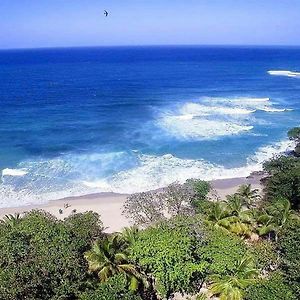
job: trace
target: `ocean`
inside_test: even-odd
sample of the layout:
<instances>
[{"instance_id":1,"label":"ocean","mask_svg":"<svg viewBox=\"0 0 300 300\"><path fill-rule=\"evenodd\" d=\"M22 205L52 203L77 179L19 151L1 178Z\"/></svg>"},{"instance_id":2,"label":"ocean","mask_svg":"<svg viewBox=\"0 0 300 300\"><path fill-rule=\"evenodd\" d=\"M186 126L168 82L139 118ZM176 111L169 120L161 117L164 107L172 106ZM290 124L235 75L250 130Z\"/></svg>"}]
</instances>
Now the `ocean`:
<instances>
[{"instance_id":1,"label":"ocean","mask_svg":"<svg viewBox=\"0 0 300 300\"><path fill-rule=\"evenodd\" d=\"M16 206L41 203L52 199L98 192L132 193L162 187L176 180L182 182L192 177L208 180L246 176L252 171L259 170L263 161L288 148L290 144L285 135L289 128L300 125L300 67L300 48L267 47L149 46L145 47L109 47L9 50L0 50L0 207Z\"/></svg>"}]
</instances>

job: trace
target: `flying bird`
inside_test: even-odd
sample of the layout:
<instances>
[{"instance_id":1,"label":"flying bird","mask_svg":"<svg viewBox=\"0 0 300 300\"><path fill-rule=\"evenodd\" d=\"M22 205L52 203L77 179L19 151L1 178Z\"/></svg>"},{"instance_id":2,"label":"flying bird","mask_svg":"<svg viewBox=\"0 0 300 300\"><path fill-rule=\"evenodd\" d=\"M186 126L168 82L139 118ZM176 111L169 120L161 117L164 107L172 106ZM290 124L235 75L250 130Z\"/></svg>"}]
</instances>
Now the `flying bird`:
<instances>
[{"instance_id":1,"label":"flying bird","mask_svg":"<svg viewBox=\"0 0 300 300\"><path fill-rule=\"evenodd\" d=\"M104 12L105 17L109 16L108 15L108 13L105 9Z\"/></svg>"}]
</instances>

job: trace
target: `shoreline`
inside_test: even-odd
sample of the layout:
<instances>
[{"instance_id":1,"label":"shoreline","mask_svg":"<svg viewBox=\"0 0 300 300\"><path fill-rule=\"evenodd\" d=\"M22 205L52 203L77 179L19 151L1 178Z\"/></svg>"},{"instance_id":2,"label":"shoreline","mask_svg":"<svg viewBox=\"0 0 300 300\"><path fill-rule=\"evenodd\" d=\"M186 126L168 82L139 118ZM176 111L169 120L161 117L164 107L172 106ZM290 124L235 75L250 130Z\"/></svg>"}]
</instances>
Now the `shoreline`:
<instances>
[{"instance_id":1,"label":"shoreline","mask_svg":"<svg viewBox=\"0 0 300 300\"><path fill-rule=\"evenodd\" d=\"M72 197L68 197L56 200L52 200L44 204L33 205L14 207L0 208L0 218L3 218L6 214L24 213L34 209L43 210L52 214L59 219L63 219L71 214L75 209L77 214L88 211L93 211L99 214L104 227L106 228L105 231L110 232L119 231L124 227L132 225L129 219L122 215L123 205L127 197L131 194L121 194L110 192L102 192L104 193L87 194L87 195ZM219 179L210 181L212 188L216 191L218 196L224 200L226 195L234 193L241 184L251 184L253 188L262 189L260 181L263 176L261 174L253 173L250 176L225 179ZM67 203L69 207L64 207ZM59 213L61 209L63 213Z\"/></svg>"}]
</instances>

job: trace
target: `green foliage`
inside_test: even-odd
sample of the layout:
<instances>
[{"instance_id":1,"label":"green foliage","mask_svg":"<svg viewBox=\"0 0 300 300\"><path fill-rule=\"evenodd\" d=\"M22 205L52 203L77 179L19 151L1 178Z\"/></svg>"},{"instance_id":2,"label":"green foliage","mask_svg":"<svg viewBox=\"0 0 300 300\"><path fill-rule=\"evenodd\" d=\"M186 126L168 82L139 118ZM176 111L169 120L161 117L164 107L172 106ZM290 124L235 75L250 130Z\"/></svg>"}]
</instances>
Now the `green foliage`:
<instances>
[{"instance_id":1,"label":"green foliage","mask_svg":"<svg viewBox=\"0 0 300 300\"><path fill-rule=\"evenodd\" d=\"M290 202L287 199L281 198L273 201L272 204L268 203L266 207L264 207L257 218L258 227L257 228L258 233L261 237L268 234L270 237L270 233L274 233L276 239L286 224L291 220L300 218L294 213L294 211L290 209L291 207Z\"/></svg>"},{"instance_id":2,"label":"green foliage","mask_svg":"<svg viewBox=\"0 0 300 300\"><path fill-rule=\"evenodd\" d=\"M94 212L90 212L86 213L79 213L71 215L65 219L64 224L69 230L72 237L72 243L75 243L78 250L79 248L81 252L86 251L90 246L91 241L101 237L102 235L103 226L98 214Z\"/></svg>"},{"instance_id":3,"label":"green foliage","mask_svg":"<svg viewBox=\"0 0 300 300\"><path fill-rule=\"evenodd\" d=\"M296 209L299 208L300 202L300 159L293 157L283 157L285 156L272 160L264 164L264 169L269 172L271 176L266 180L265 189L266 195L269 200L277 199L282 197L287 199L291 202L292 208Z\"/></svg>"},{"instance_id":4,"label":"green foliage","mask_svg":"<svg viewBox=\"0 0 300 300\"><path fill-rule=\"evenodd\" d=\"M194 199L196 200L193 200L192 204L195 210L195 213L205 215L203 216L207 216L212 210L214 206L214 203L217 203L209 200L200 200Z\"/></svg>"},{"instance_id":5,"label":"green foliage","mask_svg":"<svg viewBox=\"0 0 300 300\"><path fill-rule=\"evenodd\" d=\"M208 264L207 272L210 274L214 274L225 275L233 271L236 267L236 262L242 259L246 253L247 249L244 243L241 239L234 235L215 228L207 229L205 242L199 247L198 247L197 251L201 261L206 261Z\"/></svg>"},{"instance_id":6,"label":"green foliage","mask_svg":"<svg viewBox=\"0 0 300 300\"><path fill-rule=\"evenodd\" d=\"M284 278L279 273L275 273L270 277L265 279L261 279L256 282L248 288L245 296L245 300L295 300L297 299L293 293L292 289L284 282Z\"/></svg>"},{"instance_id":7,"label":"green foliage","mask_svg":"<svg viewBox=\"0 0 300 300\"><path fill-rule=\"evenodd\" d=\"M128 291L127 282L126 276L120 274L114 276L110 278L105 282L100 284L96 290L86 292L82 294L79 298L81 300L141 300L141 297L130 291Z\"/></svg>"},{"instance_id":8,"label":"green foliage","mask_svg":"<svg viewBox=\"0 0 300 300\"><path fill-rule=\"evenodd\" d=\"M198 220L189 218L181 218L171 221L162 223L154 227L152 227L140 232L138 237L131 247L131 258L142 267L148 274L152 274L155 279L155 286L162 297L170 296L173 292L182 292L192 290L197 283L197 280L203 280L207 264L197 260L195 250L202 241L203 237L203 232Z\"/></svg>"},{"instance_id":9,"label":"green foliage","mask_svg":"<svg viewBox=\"0 0 300 300\"><path fill-rule=\"evenodd\" d=\"M211 186L209 182L201 180L194 179L190 179L186 181L186 185L190 186L194 192L194 197L195 195L196 200L207 200L207 197L211 189Z\"/></svg>"},{"instance_id":10,"label":"green foliage","mask_svg":"<svg viewBox=\"0 0 300 300\"><path fill-rule=\"evenodd\" d=\"M252 189L251 184L244 184L239 187L237 193L242 199L242 204L246 204L248 208L252 207L260 198L259 191L258 189Z\"/></svg>"},{"instance_id":11,"label":"green foliage","mask_svg":"<svg viewBox=\"0 0 300 300\"><path fill-rule=\"evenodd\" d=\"M128 281L129 289L135 291L137 290L140 282L142 282L142 275L138 271L135 265L131 264L128 259L126 251L126 245L118 233L113 235L104 237L103 239L94 242L91 249L85 252L84 256L88 262L90 272L96 273L101 282L106 282L110 278L117 274L124 274Z\"/></svg>"},{"instance_id":12,"label":"green foliage","mask_svg":"<svg viewBox=\"0 0 300 300\"><path fill-rule=\"evenodd\" d=\"M245 257L240 261L236 262L236 266L234 270L227 275L219 275L215 274L211 276L212 283L209 288L210 292L214 295L219 296L220 300L226 300L230 299L237 300L243 300L244 291L250 284L254 282L255 278L258 274L258 270L254 267L254 263L252 258L248 256L249 257Z\"/></svg>"},{"instance_id":13,"label":"green foliage","mask_svg":"<svg viewBox=\"0 0 300 300\"><path fill-rule=\"evenodd\" d=\"M280 267L284 274L286 280L293 289L299 300L300 297L300 239L300 223L299 219L293 219L295 220L290 220L283 230L283 231L279 238L278 243L278 247L280 251L281 255L282 263Z\"/></svg>"},{"instance_id":14,"label":"green foliage","mask_svg":"<svg viewBox=\"0 0 300 300\"><path fill-rule=\"evenodd\" d=\"M269 271L273 269L277 268L278 263L278 256L276 252L276 247L275 243L272 242L267 240L259 240L259 241L253 244L249 247L249 251L254 259L255 259L256 266L260 269L268 272Z\"/></svg>"},{"instance_id":15,"label":"green foliage","mask_svg":"<svg viewBox=\"0 0 300 300\"><path fill-rule=\"evenodd\" d=\"M14 226L9 226L5 223L0 224L0 299L12 300L21 299L33 299L37 300L56 299L73 299L83 287L87 278L86 270L87 266L82 254L80 243L72 243L75 235L79 241L86 241L86 235L81 236L78 232L76 233L65 223L42 211L32 211L19 220ZM90 213L81 215L84 220ZM77 227L79 232L83 232L84 228ZM94 221L99 225L99 219Z\"/></svg>"}]
</instances>

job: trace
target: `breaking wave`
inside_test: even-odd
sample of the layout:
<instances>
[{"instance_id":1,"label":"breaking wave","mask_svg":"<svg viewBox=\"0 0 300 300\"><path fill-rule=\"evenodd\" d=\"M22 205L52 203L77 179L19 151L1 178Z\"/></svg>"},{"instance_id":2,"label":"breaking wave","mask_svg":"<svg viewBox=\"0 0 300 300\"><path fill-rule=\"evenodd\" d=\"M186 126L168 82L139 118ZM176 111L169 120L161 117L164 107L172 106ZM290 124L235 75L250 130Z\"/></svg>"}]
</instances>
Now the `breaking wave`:
<instances>
[{"instance_id":1,"label":"breaking wave","mask_svg":"<svg viewBox=\"0 0 300 300\"><path fill-rule=\"evenodd\" d=\"M118 152L99 154L68 156L47 161L21 163L26 166L27 173L22 176L2 176L4 180L0 186L0 207L7 207L41 203L65 197L82 195L91 193L104 192L130 193L156 189L167 185L175 181L183 182L190 177L206 180L230 178L247 176L253 171L260 170L263 162L277 153L283 152L294 146L290 140L281 142L259 148L254 155L248 157L247 162L243 167L229 168L200 159L182 159L170 154L158 156L141 154L135 151L129 152Z\"/></svg>"},{"instance_id":2,"label":"breaking wave","mask_svg":"<svg viewBox=\"0 0 300 300\"><path fill-rule=\"evenodd\" d=\"M188 102L176 107L166 109L160 112L157 122L158 126L164 130L168 134L178 139L191 139L195 140L214 139L226 136L231 136L246 133L252 130L256 124L261 123L255 117L251 117L256 111L263 111L268 113L273 112L283 112L292 110L288 108L280 108L274 107L270 98L251 98L243 97L241 98L203 98L196 102Z\"/></svg>"},{"instance_id":3,"label":"breaking wave","mask_svg":"<svg viewBox=\"0 0 300 300\"><path fill-rule=\"evenodd\" d=\"M283 141L278 143L259 148L256 153L248 158L246 165L236 168L228 168L201 160L181 159L169 154L161 156L140 155L139 160L139 166L126 171L121 172L112 177L91 182L83 182L89 187L98 188L102 191L109 191L127 193L139 192L163 187L175 181L184 182L191 177L205 180L222 179L248 176L252 171L258 171L262 169L262 163L266 160L272 158L275 154L284 152L292 148L294 144L290 141Z\"/></svg>"},{"instance_id":4,"label":"breaking wave","mask_svg":"<svg viewBox=\"0 0 300 300\"><path fill-rule=\"evenodd\" d=\"M271 75L278 76L297 77L300 77L300 72L296 72L285 70L271 70L267 72Z\"/></svg>"}]
</instances>

